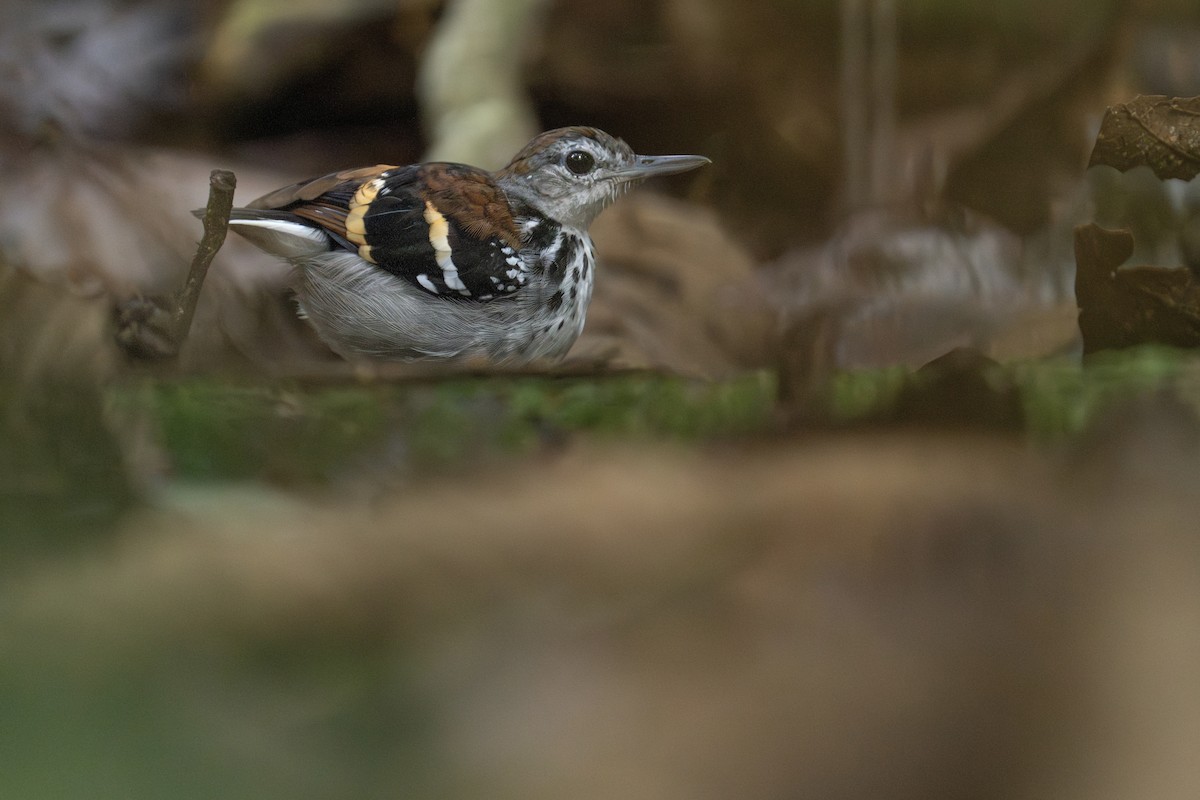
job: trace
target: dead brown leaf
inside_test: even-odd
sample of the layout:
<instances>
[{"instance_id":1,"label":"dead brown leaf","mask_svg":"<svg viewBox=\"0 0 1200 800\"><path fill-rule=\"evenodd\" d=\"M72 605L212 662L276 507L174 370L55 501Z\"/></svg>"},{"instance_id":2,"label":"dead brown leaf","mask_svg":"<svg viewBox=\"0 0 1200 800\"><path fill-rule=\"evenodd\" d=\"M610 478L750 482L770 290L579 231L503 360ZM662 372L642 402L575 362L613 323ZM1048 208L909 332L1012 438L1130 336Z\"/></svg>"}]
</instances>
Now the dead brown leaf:
<instances>
[{"instance_id":1,"label":"dead brown leaf","mask_svg":"<svg viewBox=\"0 0 1200 800\"><path fill-rule=\"evenodd\" d=\"M1189 270L1145 266L1117 269L1133 253L1133 236L1126 230L1107 230L1093 224L1078 226L1075 231L1076 277L1076 296L1079 309L1079 326L1083 337L1084 353L1151 343L1182 347L1200 347L1200 288Z\"/></svg>"},{"instance_id":2,"label":"dead brown leaf","mask_svg":"<svg viewBox=\"0 0 1200 800\"><path fill-rule=\"evenodd\" d=\"M1186 98L1173 98L1162 96L1139 96L1130 102L1113 106L1106 111L1088 166L1105 165L1124 171L1139 166L1149 166L1159 178L1179 178L1188 181L1200 173L1200 97Z\"/></svg>"}]
</instances>

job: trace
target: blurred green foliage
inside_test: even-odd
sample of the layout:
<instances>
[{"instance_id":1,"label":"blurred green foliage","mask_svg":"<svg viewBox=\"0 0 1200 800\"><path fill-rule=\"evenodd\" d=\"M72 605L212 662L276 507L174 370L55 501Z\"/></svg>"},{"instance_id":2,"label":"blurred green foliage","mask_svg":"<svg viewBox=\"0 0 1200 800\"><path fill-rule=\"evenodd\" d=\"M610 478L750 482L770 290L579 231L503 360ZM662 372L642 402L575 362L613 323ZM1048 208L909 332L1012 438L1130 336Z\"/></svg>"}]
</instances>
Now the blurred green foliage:
<instances>
[{"instance_id":1,"label":"blurred green foliage","mask_svg":"<svg viewBox=\"0 0 1200 800\"><path fill-rule=\"evenodd\" d=\"M33 391L18 389L13 383L0 379L0 572L8 570L41 551L68 541L86 544L95 531L114 524L136 501L136 494L129 482L122 452L105 421L100 393L90 388L49 383Z\"/></svg>"},{"instance_id":2,"label":"blurred green foliage","mask_svg":"<svg viewBox=\"0 0 1200 800\"><path fill-rule=\"evenodd\" d=\"M1200 359L1192 352L1152 346L1097 354L1082 365L1076 356L997 365L991 375L997 384L1015 386L1021 397L1029 438L1044 443L1059 441L1083 433L1097 418L1120 403L1153 391L1172 391L1200 413ZM827 396L829 417L843 425L885 417L902 390L916 379L911 371L899 366L884 369L840 373L831 380Z\"/></svg>"},{"instance_id":3,"label":"blurred green foliage","mask_svg":"<svg viewBox=\"0 0 1200 800\"><path fill-rule=\"evenodd\" d=\"M141 378L111 385L99 393L45 392L40 403L10 416L0 457L0 525L5 531L0 558L6 570L16 569L36 554L101 543L148 486L238 482L337 493L493 468L555 451L572 442L636 444L667 441L693 445L725 440L757 440L781 431L775 376L766 371L726 381L710 382L643 373L597 377L468 377L401 383L328 384L241 382L208 377L179 379ZM1168 390L1200 410L1200 360L1193 353L1160 348L1142 348L1098 355L1082 365L1073 357L995 365L985 375L1002 391L1015 391L1023 408L1026 434L1034 442L1054 443L1079 435L1119 402L1150 392ZM838 373L830 382L809 421L824 419L836 427L904 421L893 413L902 394L921 384L923 375L901 368Z\"/></svg>"},{"instance_id":4,"label":"blurred green foliage","mask_svg":"<svg viewBox=\"0 0 1200 800\"><path fill-rule=\"evenodd\" d=\"M158 432L173 478L191 481L259 479L283 485L323 484L366 471L417 474L446 473L498 458L527 456L581 435L594 442L704 441L765 433L776 427L774 377L763 371L720 383L644 374L591 378L534 377L462 378L434 382L327 385L231 383L205 378L118 385L109 389L107 402L125 414L144 415ZM1067 357L996 366L996 380L1017 387L1025 408L1029 434L1038 441L1052 441L1081 433L1097 415L1121 400L1163 387L1173 388L1200 408L1197 362L1193 354L1162 348L1140 348L1091 358L1085 365ZM912 372L899 366L885 369L838 373L828 385L823 413L835 424L848 425L886 417L899 393L915 379Z\"/></svg>"},{"instance_id":5,"label":"blurred green foliage","mask_svg":"<svg viewBox=\"0 0 1200 800\"><path fill-rule=\"evenodd\" d=\"M584 433L599 439L669 439L687 441L755 432L770 424L775 383L767 374L759 373L726 382L710 383L671 377L640 375L594 379L536 378L466 378L427 383L323 386L240 384L202 378L111 387L108 402L124 414L146 415L159 432L174 477L190 480L233 480L260 478L286 484L327 482L346 469L378 468L425 472L464 466L481 457L529 453L570 435Z\"/></svg>"}]
</instances>

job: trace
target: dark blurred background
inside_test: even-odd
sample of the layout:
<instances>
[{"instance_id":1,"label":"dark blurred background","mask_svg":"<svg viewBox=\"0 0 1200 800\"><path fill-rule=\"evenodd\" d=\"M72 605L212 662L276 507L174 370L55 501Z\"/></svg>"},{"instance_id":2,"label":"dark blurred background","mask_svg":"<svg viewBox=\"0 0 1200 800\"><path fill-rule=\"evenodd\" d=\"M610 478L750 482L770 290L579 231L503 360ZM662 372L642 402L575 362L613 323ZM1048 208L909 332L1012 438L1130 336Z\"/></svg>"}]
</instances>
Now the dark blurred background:
<instances>
[{"instance_id":1,"label":"dark blurred background","mask_svg":"<svg viewBox=\"0 0 1200 800\"><path fill-rule=\"evenodd\" d=\"M603 252L632 244L612 265L578 355L712 375L774 359L779 335L820 316L840 343L829 359L840 367L921 364L963 343L1000 356L1040 356L1073 348L1070 228L1081 221L1136 225L1140 259L1175 265L1190 257L1195 200L1186 184L1083 168L1105 106L1144 93L1191 95L1197 87L1195 11L1189 3L1017 1L968 8L952 2L614 2L601 6L534 0L506 3L366 1L330 3L36 3L13 0L4 11L1 168L12 191L0 204L0 238L6 263L29 274L112 295L163 291L177 284L196 228L183 212L203 203L206 167L233 167L242 178L241 201L286 182L354 165L447 158L497 168L536 131L565 124L593 124L625 138L642 153L699 152L714 159L712 169L657 184L653 190L687 202L611 212L595 233ZM280 358L263 341L305 336L263 296L282 293L279 268L234 242L220 260L211 294L234 293L212 307L189 356L198 364ZM662 228L664 249L685 255L688 268L640 257L648 228ZM708 286L698 304L684 297L696 275ZM654 320L646 332L630 321L629 305ZM287 355L311 358L313 343L301 340Z\"/></svg>"},{"instance_id":2,"label":"dark blurred background","mask_svg":"<svg viewBox=\"0 0 1200 800\"><path fill-rule=\"evenodd\" d=\"M1200 791L1200 560L1194 480L1200 461L1200 366L1189 355L1140 352L1124 361L1080 363L1071 230L1087 220L1135 230L1135 262L1200 269L1200 190L1141 170L1084 169L1105 108L1140 94L1200 95L1200 7L1182 0L804 0L211 0L4 0L0 23L0 798L646 797L1005 798L1195 797ZM602 268L586 331L562 371L520 376L432 375L345 367L296 318L282 266L231 236L212 267L191 337L177 360L145 365L115 347L112 310L126 299L177 289L193 253L212 168L236 171L239 202L335 168L442 158L498 168L537 131L571 123L599 126L646 154L701 153L713 165L632 193L593 225Z\"/></svg>"}]
</instances>

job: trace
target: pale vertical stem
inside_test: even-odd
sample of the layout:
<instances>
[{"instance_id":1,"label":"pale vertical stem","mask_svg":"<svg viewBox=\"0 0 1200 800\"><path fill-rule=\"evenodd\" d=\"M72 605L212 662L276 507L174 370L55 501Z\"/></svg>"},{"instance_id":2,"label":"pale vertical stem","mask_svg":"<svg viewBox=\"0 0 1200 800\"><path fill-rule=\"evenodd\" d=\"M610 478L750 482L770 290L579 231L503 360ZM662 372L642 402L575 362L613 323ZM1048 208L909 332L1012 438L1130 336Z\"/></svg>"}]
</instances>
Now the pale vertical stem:
<instances>
[{"instance_id":1,"label":"pale vertical stem","mask_svg":"<svg viewBox=\"0 0 1200 800\"><path fill-rule=\"evenodd\" d=\"M840 86L839 93L843 151L843 202L848 210L861 207L867 199L867 115L866 70L866 0L841 0Z\"/></svg>"},{"instance_id":2,"label":"pale vertical stem","mask_svg":"<svg viewBox=\"0 0 1200 800\"><path fill-rule=\"evenodd\" d=\"M524 72L531 43L535 41L548 0L450 0L421 61L416 88L430 144L425 159L460 161L488 168L502 167L539 129L538 120L525 86Z\"/></svg>"},{"instance_id":3,"label":"pale vertical stem","mask_svg":"<svg viewBox=\"0 0 1200 800\"><path fill-rule=\"evenodd\" d=\"M897 17L895 0L874 0L871 23L873 45L871 53L871 89L874 118L871 132L870 155L870 200L872 204L883 204L892 200L893 182L897 171L893 162L896 125Z\"/></svg>"}]
</instances>

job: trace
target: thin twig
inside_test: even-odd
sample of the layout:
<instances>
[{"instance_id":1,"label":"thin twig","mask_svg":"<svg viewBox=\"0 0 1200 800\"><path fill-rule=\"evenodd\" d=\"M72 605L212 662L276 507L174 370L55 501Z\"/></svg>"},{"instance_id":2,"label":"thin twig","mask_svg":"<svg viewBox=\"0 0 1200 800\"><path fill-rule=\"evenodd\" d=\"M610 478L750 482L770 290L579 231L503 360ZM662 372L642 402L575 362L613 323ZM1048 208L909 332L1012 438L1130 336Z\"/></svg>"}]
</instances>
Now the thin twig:
<instances>
[{"instance_id":1,"label":"thin twig","mask_svg":"<svg viewBox=\"0 0 1200 800\"><path fill-rule=\"evenodd\" d=\"M203 216L204 231L181 290L162 296L129 298L114 308L115 338L118 345L128 356L141 360L168 360L178 356L189 333L201 290L211 262L221 247L227 234L236 183L235 174L226 170L214 170L210 176L209 198Z\"/></svg>"},{"instance_id":2,"label":"thin twig","mask_svg":"<svg viewBox=\"0 0 1200 800\"><path fill-rule=\"evenodd\" d=\"M211 172L209 196L203 219L204 232L193 259L184 286L176 295L176 306L172 313L172 337L180 348L188 336L201 290L210 265L223 243L227 235L237 176L231 171L218 169Z\"/></svg>"}]
</instances>

